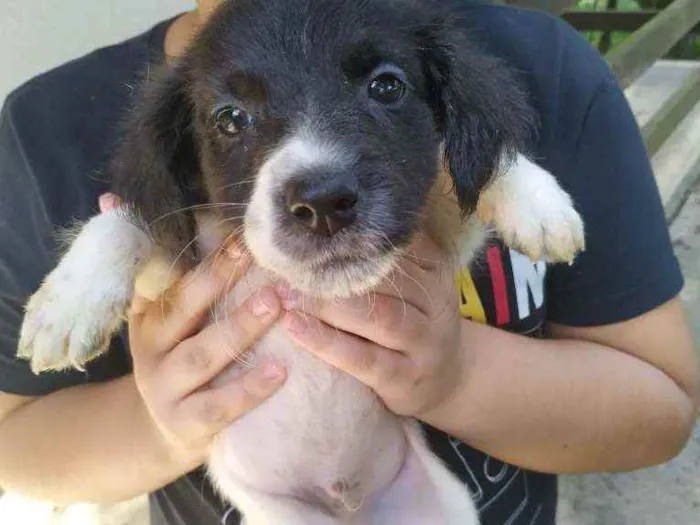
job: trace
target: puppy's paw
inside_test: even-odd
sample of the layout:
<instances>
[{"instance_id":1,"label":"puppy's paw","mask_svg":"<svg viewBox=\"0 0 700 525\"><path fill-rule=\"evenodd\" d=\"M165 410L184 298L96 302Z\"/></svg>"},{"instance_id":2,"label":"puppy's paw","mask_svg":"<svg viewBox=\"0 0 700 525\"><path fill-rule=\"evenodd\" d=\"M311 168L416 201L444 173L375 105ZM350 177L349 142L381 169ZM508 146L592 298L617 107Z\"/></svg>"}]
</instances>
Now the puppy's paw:
<instances>
[{"instance_id":1,"label":"puppy's paw","mask_svg":"<svg viewBox=\"0 0 700 525\"><path fill-rule=\"evenodd\" d=\"M555 178L549 173L520 155L517 162L510 171L497 179L483 194L478 204L477 213L482 222L493 227L508 246L523 253L534 261L563 262L572 263L578 253L585 249L584 223L575 209L570 197L559 185Z\"/></svg>"},{"instance_id":2,"label":"puppy's paw","mask_svg":"<svg viewBox=\"0 0 700 525\"><path fill-rule=\"evenodd\" d=\"M124 286L107 290L100 284L91 282L84 276L60 264L28 302L18 345L18 357L29 360L33 373L38 373L50 370L57 371L73 368L82 369L87 362L107 350L112 335L122 322L130 294Z\"/></svg>"},{"instance_id":3,"label":"puppy's paw","mask_svg":"<svg viewBox=\"0 0 700 525\"><path fill-rule=\"evenodd\" d=\"M128 216L116 210L101 214L87 222L73 241L68 251L27 304L18 347L18 357L29 360L33 371L37 373L48 370L63 370L71 367L80 369L89 361L107 349L112 335L120 326L133 294L135 278L143 264L150 256L152 245L150 239L129 221Z\"/></svg>"}]
</instances>

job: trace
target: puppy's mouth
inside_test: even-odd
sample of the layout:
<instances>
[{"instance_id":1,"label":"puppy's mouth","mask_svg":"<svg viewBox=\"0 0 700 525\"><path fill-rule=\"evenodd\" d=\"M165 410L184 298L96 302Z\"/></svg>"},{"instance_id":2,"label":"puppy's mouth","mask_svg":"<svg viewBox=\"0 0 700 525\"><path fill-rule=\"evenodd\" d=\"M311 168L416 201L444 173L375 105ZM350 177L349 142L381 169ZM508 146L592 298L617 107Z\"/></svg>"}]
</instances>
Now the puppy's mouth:
<instances>
[{"instance_id":1,"label":"puppy's mouth","mask_svg":"<svg viewBox=\"0 0 700 525\"><path fill-rule=\"evenodd\" d=\"M274 275L276 279L280 279L288 283L291 287L313 296L330 299L337 299L365 293L376 287L390 272L399 256L399 250L376 249L371 251L357 249L355 253L350 244L341 254L326 250L322 250L313 257L300 257L286 253L272 243L265 242L264 237L246 227L245 231L246 243L257 263Z\"/></svg>"},{"instance_id":2,"label":"puppy's mouth","mask_svg":"<svg viewBox=\"0 0 700 525\"><path fill-rule=\"evenodd\" d=\"M344 256L331 256L322 261L317 261L310 264L310 270L313 271L322 273L327 272L340 272L348 268L367 266L372 264L372 261L362 257L346 255Z\"/></svg>"}]
</instances>

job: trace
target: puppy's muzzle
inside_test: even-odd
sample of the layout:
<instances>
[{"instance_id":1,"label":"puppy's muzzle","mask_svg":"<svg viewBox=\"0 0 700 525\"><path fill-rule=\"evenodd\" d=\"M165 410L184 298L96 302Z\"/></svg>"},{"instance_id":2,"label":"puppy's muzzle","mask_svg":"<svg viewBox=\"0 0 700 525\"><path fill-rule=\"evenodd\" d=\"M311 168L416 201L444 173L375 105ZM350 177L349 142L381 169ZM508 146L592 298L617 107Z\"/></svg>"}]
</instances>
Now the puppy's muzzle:
<instances>
[{"instance_id":1,"label":"puppy's muzzle","mask_svg":"<svg viewBox=\"0 0 700 525\"><path fill-rule=\"evenodd\" d=\"M285 209L286 218L298 227L317 236L330 237L353 224L356 220L359 197L358 186L356 178L344 172L335 172L327 170L313 169L298 175L284 185L283 190L283 205Z\"/></svg>"}]
</instances>

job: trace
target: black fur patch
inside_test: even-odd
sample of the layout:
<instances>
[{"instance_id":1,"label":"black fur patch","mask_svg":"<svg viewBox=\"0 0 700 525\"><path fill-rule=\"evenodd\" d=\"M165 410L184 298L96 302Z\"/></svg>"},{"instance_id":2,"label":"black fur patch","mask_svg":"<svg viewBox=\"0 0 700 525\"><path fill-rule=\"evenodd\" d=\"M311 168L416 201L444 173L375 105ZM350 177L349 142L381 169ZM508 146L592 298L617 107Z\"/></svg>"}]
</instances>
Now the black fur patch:
<instances>
[{"instance_id":1,"label":"black fur patch","mask_svg":"<svg viewBox=\"0 0 700 525\"><path fill-rule=\"evenodd\" d=\"M174 254L184 251L193 262L197 253L187 246L195 233L191 212L173 213L193 203L234 203L221 210L222 219L229 219L232 227L239 226L259 169L272 150L301 125L312 127L314 133L347 149L357 161L345 174L358 179L358 222L342 236L343 242L352 243L380 231L387 248L409 241L438 170L438 148L442 142L462 211L471 213L480 193L492 178L502 156L526 150L536 123L526 94L506 65L486 54L468 38L468 21L460 20L450 2L438 0L240 0L223 3L177 66L147 83L127 125L124 144L113 163L114 189L150 227L156 242ZM409 86L407 95L396 106L381 106L367 96L367 86L376 68L387 66L401 72ZM241 108L254 117L254 126L234 138L221 135L211 121L216 109L228 104ZM302 256L317 240L302 237L281 225L276 241L282 249Z\"/></svg>"}]
</instances>

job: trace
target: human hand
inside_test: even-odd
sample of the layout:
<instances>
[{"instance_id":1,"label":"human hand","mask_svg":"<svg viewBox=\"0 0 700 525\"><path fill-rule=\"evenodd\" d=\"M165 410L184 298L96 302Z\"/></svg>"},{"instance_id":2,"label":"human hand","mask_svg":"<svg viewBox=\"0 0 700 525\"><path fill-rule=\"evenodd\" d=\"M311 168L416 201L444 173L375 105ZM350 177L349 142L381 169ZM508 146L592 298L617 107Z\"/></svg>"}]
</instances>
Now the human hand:
<instances>
[{"instance_id":1,"label":"human hand","mask_svg":"<svg viewBox=\"0 0 700 525\"><path fill-rule=\"evenodd\" d=\"M210 443L217 434L246 413L259 405L274 393L284 381L285 371L275 362L266 362L239 378L214 381L233 361L249 349L279 317L281 310L279 299L272 289L262 289L225 318L202 328L213 306L237 281L246 271L250 262L244 255L220 256L210 266L197 268L182 278L161 297L153 301L135 296L129 315L129 336L136 385L152 420L171 458L193 468L205 462ZM100 208L103 212L119 204L117 198L107 195L100 198Z\"/></svg>"},{"instance_id":2,"label":"human hand","mask_svg":"<svg viewBox=\"0 0 700 525\"><path fill-rule=\"evenodd\" d=\"M426 419L430 413L453 397L463 380L465 355L461 350L461 323L458 311L458 297L454 279L454 268L440 253L436 245L424 238L414 244L395 272L371 294L340 301L325 301L303 296L283 288L278 289L287 312L284 321L290 335L302 346L322 359L354 376L374 390L390 410L400 415Z\"/></svg>"}]
</instances>

